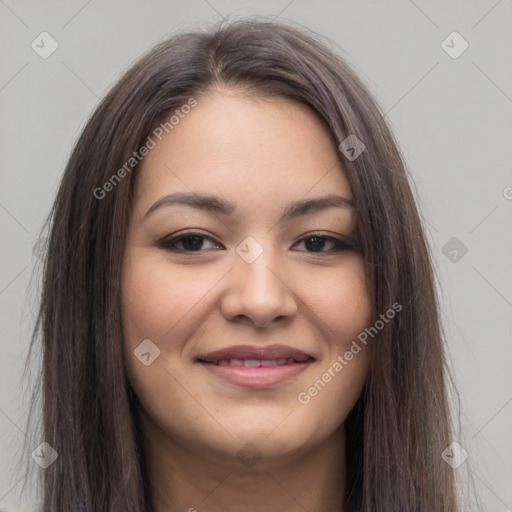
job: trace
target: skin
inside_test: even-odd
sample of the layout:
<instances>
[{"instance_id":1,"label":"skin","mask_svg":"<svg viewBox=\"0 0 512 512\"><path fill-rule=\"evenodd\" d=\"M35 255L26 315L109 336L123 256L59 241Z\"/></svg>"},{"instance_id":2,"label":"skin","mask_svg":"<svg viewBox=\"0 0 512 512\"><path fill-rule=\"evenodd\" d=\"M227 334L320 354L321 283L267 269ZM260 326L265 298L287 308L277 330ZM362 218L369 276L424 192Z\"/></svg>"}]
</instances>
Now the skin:
<instances>
[{"instance_id":1,"label":"skin","mask_svg":"<svg viewBox=\"0 0 512 512\"><path fill-rule=\"evenodd\" d=\"M365 347L307 404L299 403L298 394L308 390L350 346L360 332L369 325L371 308L362 259L357 248L338 252L329 240L315 248L311 232L355 243L354 214L351 208L332 207L279 222L280 215L289 202L335 194L352 199L351 189L343 171L336 148L323 124L304 106L286 99L258 99L222 87L197 98L199 104L146 155L138 176L123 265L122 294L126 371L139 405L143 443L155 511L261 512L266 511L341 510L346 473L344 420L360 394L367 375L370 346ZM256 389L239 386L217 377L194 359L199 354L239 344L269 345L275 343L299 348L316 358L303 372L277 385ZM237 205L235 215L226 215L182 205L162 206L144 218L147 210L165 194L191 191L196 194L214 194ZM205 236L197 251L182 252L191 245L177 244L182 253L157 246L159 240L191 228ZM264 250L256 260L249 264L235 250L248 235L254 238ZM159 348L161 354L146 367L133 352L147 338ZM254 457L250 466L236 455L245 444Z\"/></svg>"}]
</instances>

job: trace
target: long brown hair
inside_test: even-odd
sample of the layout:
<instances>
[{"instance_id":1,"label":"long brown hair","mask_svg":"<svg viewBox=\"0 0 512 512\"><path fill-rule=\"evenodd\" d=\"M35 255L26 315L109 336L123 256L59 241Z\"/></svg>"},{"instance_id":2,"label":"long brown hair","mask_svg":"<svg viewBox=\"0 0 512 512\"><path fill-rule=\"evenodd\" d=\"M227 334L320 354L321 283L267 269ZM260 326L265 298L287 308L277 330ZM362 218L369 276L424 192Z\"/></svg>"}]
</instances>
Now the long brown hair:
<instances>
[{"instance_id":1,"label":"long brown hair","mask_svg":"<svg viewBox=\"0 0 512 512\"><path fill-rule=\"evenodd\" d=\"M371 364L363 392L346 421L347 443L347 472L345 512L458 512L453 470L440 455L452 441L447 389L447 369L431 258L405 165L382 111L353 70L319 38L288 25L254 19L222 24L212 30L184 33L159 44L135 64L108 93L88 121L70 156L47 224L50 228L43 278L40 309L30 350L42 343L41 391L43 439L58 452L58 459L42 473L42 512L150 512L151 508L138 422L123 364L120 275L137 167L126 170L105 194L96 192L137 152L155 128L178 107L220 85L253 94L290 98L308 106L326 124L336 147L351 133L364 143L366 150L355 160L339 154L352 190L356 209L356 227L372 299L374 320L396 302L403 306L399 315L374 339Z\"/></svg>"}]
</instances>

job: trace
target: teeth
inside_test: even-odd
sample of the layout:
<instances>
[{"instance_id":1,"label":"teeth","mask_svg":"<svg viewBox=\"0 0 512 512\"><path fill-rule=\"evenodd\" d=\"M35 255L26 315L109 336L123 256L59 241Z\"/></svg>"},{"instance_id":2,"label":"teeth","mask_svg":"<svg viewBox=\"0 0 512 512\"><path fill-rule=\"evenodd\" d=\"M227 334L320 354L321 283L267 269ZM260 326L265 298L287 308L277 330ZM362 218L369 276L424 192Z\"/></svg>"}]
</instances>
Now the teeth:
<instances>
[{"instance_id":1,"label":"teeth","mask_svg":"<svg viewBox=\"0 0 512 512\"><path fill-rule=\"evenodd\" d=\"M272 367L305 362L299 359L298 361L293 358L264 359L261 360L257 359L236 359L227 359L219 360L216 362L213 361L209 363L220 366L244 367L248 368L267 367Z\"/></svg>"},{"instance_id":2,"label":"teeth","mask_svg":"<svg viewBox=\"0 0 512 512\"><path fill-rule=\"evenodd\" d=\"M212 363L221 366L244 367L249 368L266 367L270 367L281 366L289 364L294 364L296 361L292 358L281 358L277 359L265 359L261 360L255 359L225 359Z\"/></svg>"}]
</instances>

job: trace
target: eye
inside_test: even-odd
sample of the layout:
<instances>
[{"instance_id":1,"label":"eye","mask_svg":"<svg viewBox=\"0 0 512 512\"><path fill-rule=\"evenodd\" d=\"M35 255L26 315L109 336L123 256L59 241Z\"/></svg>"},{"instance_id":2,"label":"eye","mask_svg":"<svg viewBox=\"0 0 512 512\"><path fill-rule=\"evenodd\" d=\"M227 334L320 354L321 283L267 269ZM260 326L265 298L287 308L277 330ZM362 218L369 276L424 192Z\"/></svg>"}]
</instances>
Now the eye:
<instances>
[{"instance_id":1,"label":"eye","mask_svg":"<svg viewBox=\"0 0 512 512\"><path fill-rule=\"evenodd\" d=\"M222 248L222 246L209 237L199 232L189 231L184 234L177 235L159 240L156 245L160 248L174 252L180 252L184 253L191 252L204 252L204 241L208 241L212 242L213 248Z\"/></svg>"},{"instance_id":2,"label":"eye","mask_svg":"<svg viewBox=\"0 0 512 512\"><path fill-rule=\"evenodd\" d=\"M312 234L299 240L299 244L304 244L307 252L337 252L346 251L352 249L354 246L337 238L325 235L317 234ZM329 249L324 250L326 246Z\"/></svg>"},{"instance_id":3,"label":"eye","mask_svg":"<svg viewBox=\"0 0 512 512\"><path fill-rule=\"evenodd\" d=\"M165 238L157 242L156 245L161 248L169 251L181 253L203 252L208 249L223 249L223 246L210 237L200 232L194 231L187 232ZM340 239L330 236L319 234L313 234L302 238L297 245L304 244L305 252L320 253L339 252L351 250L354 246ZM210 243L210 247L205 247L205 241Z\"/></svg>"}]
</instances>

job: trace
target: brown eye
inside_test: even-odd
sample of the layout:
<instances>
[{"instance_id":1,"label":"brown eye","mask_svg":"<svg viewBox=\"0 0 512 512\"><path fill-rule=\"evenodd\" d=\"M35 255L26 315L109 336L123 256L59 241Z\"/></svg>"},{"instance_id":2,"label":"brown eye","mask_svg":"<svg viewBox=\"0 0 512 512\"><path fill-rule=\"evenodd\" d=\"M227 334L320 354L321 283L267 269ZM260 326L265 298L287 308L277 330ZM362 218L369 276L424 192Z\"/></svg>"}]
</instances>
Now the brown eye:
<instances>
[{"instance_id":1,"label":"brown eye","mask_svg":"<svg viewBox=\"0 0 512 512\"><path fill-rule=\"evenodd\" d=\"M311 235L302 239L299 243L304 243L307 252L316 252L320 253L325 252L338 252L350 250L353 246L339 239L329 236L314 234L316 235ZM323 250L326 248L327 246L327 250Z\"/></svg>"},{"instance_id":2,"label":"brown eye","mask_svg":"<svg viewBox=\"0 0 512 512\"><path fill-rule=\"evenodd\" d=\"M158 247L167 250L175 252L202 252L206 249L203 248L205 241L213 242L214 248L222 248L213 239L201 233L189 232L188 233L163 239L157 242Z\"/></svg>"}]
</instances>

